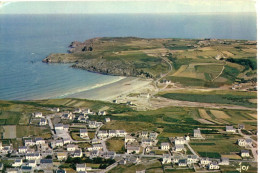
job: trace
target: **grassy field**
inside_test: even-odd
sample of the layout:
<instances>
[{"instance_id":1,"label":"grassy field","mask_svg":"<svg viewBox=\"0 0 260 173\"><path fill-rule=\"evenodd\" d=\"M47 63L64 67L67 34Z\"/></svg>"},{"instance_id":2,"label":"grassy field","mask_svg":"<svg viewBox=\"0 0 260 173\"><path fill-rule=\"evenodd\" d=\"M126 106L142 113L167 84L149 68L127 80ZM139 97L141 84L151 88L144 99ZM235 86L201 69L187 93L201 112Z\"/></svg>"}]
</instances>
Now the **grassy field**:
<instances>
[{"instance_id":1,"label":"grassy field","mask_svg":"<svg viewBox=\"0 0 260 173\"><path fill-rule=\"evenodd\" d=\"M256 98L256 92L249 92L229 91L223 90L219 91L215 90L216 91L207 91L203 92L197 91L192 91L176 90L178 91L164 92L159 94L160 96L171 99L178 100L196 102L213 103L228 104L239 105L248 107L252 107L256 108L257 104L255 103L250 102L249 99L253 99Z\"/></svg>"},{"instance_id":2,"label":"grassy field","mask_svg":"<svg viewBox=\"0 0 260 173\"><path fill-rule=\"evenodd\" d=\"M124 153L125 151L124 142L124 138L113 138L106 141L107 150L108 149L110 151L115 151L117 153Z\"/></svg>"}]
</instances>

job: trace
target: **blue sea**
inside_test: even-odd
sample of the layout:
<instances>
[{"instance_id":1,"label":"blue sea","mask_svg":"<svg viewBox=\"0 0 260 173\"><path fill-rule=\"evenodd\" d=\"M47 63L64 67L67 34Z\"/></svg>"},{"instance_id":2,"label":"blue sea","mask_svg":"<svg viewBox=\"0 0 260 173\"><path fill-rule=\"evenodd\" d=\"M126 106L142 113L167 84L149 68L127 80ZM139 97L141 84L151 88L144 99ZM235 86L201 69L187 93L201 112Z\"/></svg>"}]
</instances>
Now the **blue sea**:
<instances>
[{"instance_id":1,"label":"blue sea","mask_svg":"<svg viewBox=\"0 0 260 173\"><path fill-rule=\"evenodd\" d=\"M205 14L201 15L197 14L133 14L115 15L111 14L107 15L67 15L49 15L0 15L0 99L11 100L21 100L64 97L70 94L94 88L112 82L122 79L116 76L110 76L93 73L78 69L71 68L69 64L47 64L40 62L51 53L66 53L69 45L73 40L83 41L94 37L133 36L147 38L208 38L231 39L241 39L256 40L256 14L244 13L242 14Z\"/></svg>"}]
</instances>

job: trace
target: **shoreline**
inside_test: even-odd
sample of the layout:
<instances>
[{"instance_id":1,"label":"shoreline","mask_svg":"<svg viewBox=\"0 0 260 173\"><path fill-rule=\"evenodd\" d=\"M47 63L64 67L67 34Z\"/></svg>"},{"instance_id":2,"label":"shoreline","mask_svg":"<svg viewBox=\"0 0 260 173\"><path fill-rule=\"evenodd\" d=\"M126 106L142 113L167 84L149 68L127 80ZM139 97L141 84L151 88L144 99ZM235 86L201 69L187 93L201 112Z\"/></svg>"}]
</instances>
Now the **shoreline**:
<instances>
[{"instance_id":1,"label":"shoreline","mask_svg":"<svg viewBox=\"0 0 260 173\"><path fill-rule=\"evenodd\" d=\"M77 98L93 100L110 101L111 101L123 95L127 95L136 91L144 88L152 82L154 80L140 78L134 77L126 77L120 80L106 85L88 90L79 92L72 94L70 94L63 98Z\"/></svg>"}]
</instances>

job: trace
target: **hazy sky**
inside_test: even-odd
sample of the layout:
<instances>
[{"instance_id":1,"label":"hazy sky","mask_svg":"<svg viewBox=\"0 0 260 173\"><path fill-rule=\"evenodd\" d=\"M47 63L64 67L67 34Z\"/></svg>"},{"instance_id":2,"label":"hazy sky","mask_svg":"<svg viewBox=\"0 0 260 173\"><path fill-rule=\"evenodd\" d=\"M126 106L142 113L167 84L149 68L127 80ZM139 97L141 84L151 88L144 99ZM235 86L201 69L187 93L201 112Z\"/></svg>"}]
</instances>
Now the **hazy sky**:
<instances>
[{"instance_id":1,"label":"hazy sky","mask_svg":"<svg viewBox=\"0 0 260 173\"><path fill-rule=\"evenodd\" d=\"M234 12L238 13L243 12L255 12L255 0L172 0L168 1L164 0L165 1L101 1L89 1L81 2L83 1L73 2L69 1L57 2L19 2L5 3L0 6L0 14L58 14L83 14L116 13L207 13L230 12Z\"/></svg>"}]
</instances>

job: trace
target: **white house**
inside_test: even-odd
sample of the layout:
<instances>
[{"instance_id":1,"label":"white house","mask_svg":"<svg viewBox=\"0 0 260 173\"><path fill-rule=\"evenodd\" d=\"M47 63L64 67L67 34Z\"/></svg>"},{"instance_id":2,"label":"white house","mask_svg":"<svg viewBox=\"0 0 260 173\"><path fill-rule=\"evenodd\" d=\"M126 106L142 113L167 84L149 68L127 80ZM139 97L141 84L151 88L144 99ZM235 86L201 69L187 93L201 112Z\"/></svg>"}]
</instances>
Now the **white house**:
<instances>
[{"instance_id":1,"label":"white house","mask_svg":"<svg viewBox=\"0 0 260 173\"><path fill-rule=\"evenodd\" d=\"M83 138L90 138L88 137L88 133L87 129L80 129L80 137Z\"/></svg>"},{"instance_id":2,"label":"white house","mask_svg":"<svg viewBox=\"0 0 260 173\"><path fill-rule=\"evenodd\" d=\"M24 145L27 146L34 146L35 144L35 142L31 139L27 139L29 140L24 140Z\"/></svg>"},{"instance_id":3,"label":"white house","mask_svg":"<svg viewBox=\"0 0 260 173\"><path fill-rule=\"evenodd\" d=\"M107 115L106 111L100 111L99 110L98 115L102 115L103 116Z\"/></svg>"},{"instance_id":4,"label":"white house","mask_svg":"<svg viewBox=\"0 0 260 173\"><path fill-rule=\"evenodd\" d=\"M161 150L169 150L170 148L170 144L168 143L161 143Z\"/></svg>"},{"instance_id":5,"label":"white house","mask_svg":"<svg viewBox=\"0 0 260 173\"><path fill-rule=\"evenodd\" d=\"M130 154L134 153L138 154L140 151L140 147L131 146L127 146L127 154Z\"/></svg>"},{"instance_id":6,"label":"white house","mask_svg":"<svg viewBox=\"0 0 260 173\"><path fill-rule=\"evenodd\" d=\"M29 162L28 166L32 167L32 168L36 167L36 161L34 160L29 160Z\"/></svg>"},{"instance_id":7,"label":"white house","mask_svg":"<svg viewBox=\"0 0 260 173\"><path fill-rule=\"evenodd\" d=\"M197 138L201 138L202 137L200 129L194 129L194 137Z\"/></svg>"},{"instance_id":8,"label":"white house","mask_svg":"<svg viewBox=\"0 0 260 173\"><path fill-rule=\"evenodd\" d=\"M174 140L175 145L181 144L185 144L186 142L184 138L182 137L176 137Z\"/></svg>"},{"instance_id":9,"label":"white house","mask_svg":"<svg viewBox=\"0 0 260 173\"><path fill-rule=\"evenodd\" d=\"M179 151L183 151L185 149L184 144L175 144L174 151L179 152Z\"/></svg>"},{"instance_id":10,"label":"white house","mask_svg":"<svg viewBox=\"0 0 260 173\"><path fill-rule=\"evenodd\" d=\"M37 145L41 145L45 144L45 140L41 138L35 138L35 144Z\"/></svg>"},{"instance_id":11,"label":"white house","mask_svg":"<svg viewBox=\"0 0 260 173\"><path fill-rule=\"evenodd\" d=\"M221 158L221 162L220 160L219 165L229 165L229 158Z\"/></svg>"},{"instance_id":12,"label":"white house","mask_svg":"<svg viewBox=\"0 0 260 173\"><path fill-rule=\"evenodd\" d=\"M237 132L235 131L237 130L232 127L234 126L226 126L226 132L233 133Z\"/></svg>"},{"instance_id":13,"label":"white house","mask_svg":"<svg viewBox=\"0 0 260 173\"><path fill-rule=\"evenodd\" d=\"M136 141L135 140L135 138L129 135L126 135L125 138L125 143L132 142Z\"/></svg>"},{"instance_id":14,"label":"white house","mask_svg":"<svg viewBox=\"0 0 260 173\"><path fill-rule=\"evenodd\" d=\"M62 140L56 140L55 143L55 147L63 147L64 144Z\"/></svg>"},{"instance_id":15,"label":"white house","mask_svg":"<svg viewBox=\"0 0 260 173\"><path fill-rule=\"evenodd\" d=\"M219 168L219 166L217 162L215 161L214 161L210 163L208 167L209 170L218 170Z\"/></svg>"},{"instance_id":16,"label":"white house","mask_svg":"<svg viewBox=\"0 0 260 173\"><path fill-rule=\"evenodd\" d=\"M180 159L178 163L178 166L183 166L181 167L187 166L187 159Z\"/></svg>"},{"instance_id":17,"label":"white house","mask_svg":"<svg viewBox=\"0 0 260 173\"><path fill-rule=\"evenodd\" d=\"M86 172L86 164L76 164L76 171L79 172Z\"/></svg>"},{"instance_id":18,"label":"white house","mask_svg":"<svg viewBox=\"0 0 260 173\"><path fill-rule=\"evenodd\" d=\"M193 155L188 155L187 159L187 163L190 164L197 163L199 158L197 157L199 156Z\"/></svg>"},{"instance_id":19,"label":"white house","mask_svg":"<svg viewBox=\"0 0 260 173\"><path fill-rule=\"evenodd\" d=\"M70 151L75 151L77 147L75 146L77 145L72 144L68 144L67 147L67 151L72 152Z\"/></svg>"},{"instance_id":20,"label":"white house","mask_svg":"<svg viewBox=\"0 0 260 173\"><path fill-rule=\"evenodd\" d=\"M105 121L106 123L110 122L110 118L105 118Z\"/></svg>"},{"instance_id":21,"label":"white house","mask_svg":"<svg viewBox=\"0 0 260 173\"><path fill-rule=\"evenodd\" d=\"M35 112L34 115L35 117L40 118L43 116L42 113L43 112Z\"/></svg>"},{"instance_id":22,"label":"white house","mask_svg":"<svg viewBox=\"0 0 260 173\"><path fill-rule=\"evenodd\" d=\"M115 130L109 130L108 132L108 136L111 137L115 137L117 135L117 131Z\"/></svg>"},{"instance_id":23,"label":"white house","mask_svg":"<svg viewBox=\"0 0 260 173\"><path fill-rule=\"evenodd\" d=\"M208 158L201 158L200 163L200 164L205 166L206 165L207 165L211 163L211 160Z\"/></svg>"},{"instance_id":24,"label":"white house","mask_svg":"<svg viewBox=\"0 0 260 173\"><path fill-rule=\"evenodd\" d=\"M11 165L14 167L20 167L23 163L22 159L15 159L14 163Z\"/></svg>"},{"instance_id":25,"label":"white house","mask_svg":"<svg viewBox=\"0 0 260 173\"><path fill-rule=\"evenodd\" d=\"M241 157L250 157L250 155L249 150L241 150Z\"/></svg>"},{"instance_id":26,"label":"white house","mask_svg":"<svg viewBox=\"0 0 260 173\"><path fill-rule=\"evenodd\" d=\"M141 137L144 138L148 138L149 133L146 131L142 131L141 133Z\"/></svg>"},{"instance_id":27,"label":"white house","mask_svg":"<svg viewBox=\"0 0 260 173\"><path fill-rule=\"evenodd\" d=\"M58 160L66 160L68 155L67 152L58 152L56 153L57 155Z\"/></svg>"},{"instance_id":28,"label":"white house","mask_svg":"<svg viewBox=\"0 0 260 173\"><path fill-rule=\"evenodd\" d=\"M238 143L239 146L243 146L243 147L247 146L251 146L252 145L252 141L249 137L248 139L238 139L237 143Z\"/></svg>"},{"instance_id":29,"label":"white house","mask_svg":"<svg viewBox=\"0 0 260 173\"><path fill-rule=\"evenodd\" d=\"M106 130L100 130L97 135L99 138L107 138L108 136L108 134Z\"/></svg>"},{"instance_id":30,"label":"white house","mask_svg":"<svg viewBox=\"0 0 260 173\"><path fill-rule=\"evenodd\" d=\"M19 154L23 154L27 152L28 148L26 146L22 146L18 148L18 152Z\"/></svg>"},{"instance_id":31,"label":"white house","mask_svg":"<svg viewBox=\"0 0 260 173\"><path fill-rule=\"evenodd\" d=\"M47 125L47 120L43 118L41 118L39 124L40 126L44 126Z\"/></svg>"},{"instance_id":32,"label":"white house","mask_svg":"<svg viewBox=\"0 0 260 173\"><path fill-rule=\"evenodd\" d=\"M120 137L124 137L128 134L123 130L117 130L117 136Z\"/></svg>"},{"instance_id":33,"label":"white house","mask_svg":"<svg viewBox=\"0 0 260 173\"><path fill-rule=\"evenodd\" d=\"M163 154L163 158L162 163L163 164L171 163L171 156L168 154Z\"/></svg>"},{"instance_id":34,"label":"white house","mask_svg":"<svg viewBox=\"0 0 260 173\"><path fill-rule=\"evenodd\" d=\"M159 134L155 132L151 132L149 135L149 138L153 140L157 140L156 139L158 135Z\"/></svg>"},{"instance_id":35,"label":"white house","mask_svg":"<svg viewBox=\"0 0 260 173\"><path fill-rule=\"evenodd\" d=\"M144 147L148 146L152 146L153 145L153 141L150 139L142 139L142 141L141 145Z\"/></svg>"},{"instance_id":36,"label":"white house","mask_svg":"<svg viewBox=\"0 0 260 173\"><path fill-rule=\"evenodd\" d=\"M26 155L26 159L29 160L37 160L41 159L41 157L40 153L27 153Z\"/></svg>"}]
</instances>

